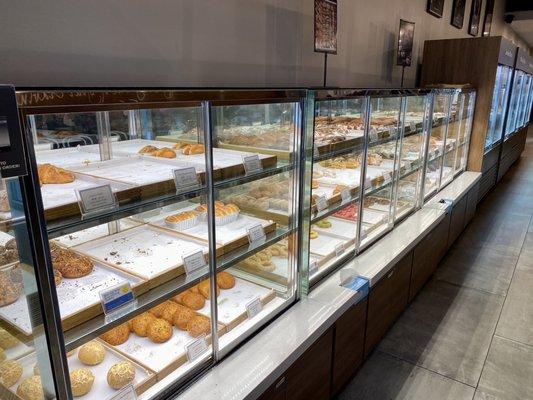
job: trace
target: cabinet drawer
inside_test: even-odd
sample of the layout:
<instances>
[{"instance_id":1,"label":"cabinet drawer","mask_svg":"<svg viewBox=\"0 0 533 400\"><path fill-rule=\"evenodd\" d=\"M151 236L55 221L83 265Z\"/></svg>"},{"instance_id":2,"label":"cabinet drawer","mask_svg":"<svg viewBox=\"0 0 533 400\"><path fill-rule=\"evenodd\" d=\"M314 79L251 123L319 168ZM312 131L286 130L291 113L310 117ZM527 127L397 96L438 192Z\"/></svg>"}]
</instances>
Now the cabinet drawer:
<instances>
[{"instance_id":1,"label":"cabinet drawer","mask_svg":"<svg viewBox=\"0 0 533 400\"><path fill-rule=\"evenodd\" d=\"M286 377L282 376L259 397L258 400L286 400Z\"/></svg>"},{"instance_id":2,"label":"cabinet drawer","mask_svg":"<svg viewBox=\"0 0 533 400\"><path fill-rule=\"evenodd\" d=\"M368 300L368 308L367 325L365 343L365 358L372 351L396 319L403 311L408 304L412 262L413 260L413 251L411 251L401 260L395 265L393 269L375 285L371 289Z\"/></svg>"},{"instance_id":3,"label":"cabinet drawer","mask_svg":"<svg viewBox=\"0 0 533 400\"><path fill-rule=\"evenodd\" d=\"M353 306L338 319L335 324L335 335L333 355L332 386L332 395L336 395L350 379L360 367L363 361L364 343L367 306L366 299Z\"/></svg>"},{"instance_id":4,"label":"cabinet drawer","mask_svg":"<svg viewBox=\"0 0 533 400\"><path fill-rule=\"evenodd\" d=\"M472 187L467 195L467 203L465 213L465 226L471 221L474 216L476 211L478 194L479 187L479 183L478 183L473 187Z\"/></svg>"},{"instance_id":5,"label":"cabinet drawer","mask_svg":"<svg viewBox=\"0 0 533 400\"><path fill-rule=\"evenodd\" d=\"M450 224L447 246L448 250L464 229L465 223L465 217L467 202L467 193L454 205L451 213Z\"/></svg>"}]
</instances>

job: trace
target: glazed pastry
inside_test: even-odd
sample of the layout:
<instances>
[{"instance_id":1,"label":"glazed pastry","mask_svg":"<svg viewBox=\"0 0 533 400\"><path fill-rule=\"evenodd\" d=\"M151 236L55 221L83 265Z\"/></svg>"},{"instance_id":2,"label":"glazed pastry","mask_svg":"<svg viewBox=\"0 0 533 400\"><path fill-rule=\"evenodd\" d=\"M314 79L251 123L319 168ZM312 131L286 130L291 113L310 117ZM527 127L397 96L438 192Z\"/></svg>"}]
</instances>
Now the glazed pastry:
<instances>
[{"instance_id":1,"label":"glazed pastry","mask_svg":"<svg viewBox=\"0 0 533 400\"><path fill-rule=\"evenodd\" d=\"M74 252L68 249L64 249L57 247L51 253L53 267L59 271L62 277L70 279L80 278L89 274L93 271L94 266L92 261L87 257Z\"/></svg>"},{"instance_id":2,"label":"glazed pastry","mask_svg":"<svg viewBox=\"0 0 533 400\"><path fill-rule=\"evenodd\" d=\"M138 154L148 154L153 155L158 149L157 147L150 145L146 145L138 151Z\"/></svg>"},{"instance_id":3,"label":"glazed pastry","mask_svg":"<svg viewBox=\"0 0 533 400\"><path fill-rule=\"evenodd\" d=\"M187 330L187 325L190 319L197 315L197 313L191 309L181 305L178 305L178 307L174 314L173 319L173 323L178 329L183 330Z\"/></svg>"},{"instance_id":4,"label":"glazed pastry","mask_svg":"<svg viewBox=\"0 0 533 400\"><path fill-rule=\"evenodd\" d=\"M32 376L24 379L17 389L17 394L21 399L26 400L43 400L45 399L41 380L41 376Z\"/></svg>"},{"instance_id":5,"label":"glazed pastry","mask_svg":"<svg viewBox=\"0 0 533 400\"><path fill-rule=\"evenodd\" d=\"M189 320L187 324L187 330L190 335L194 337L197 337L203 334L208 334L211 329L211 325L210 320L208 317L198 314Z\"/></svg>"},{"instance_id":6,"label":"glazed pastry","mask_svg":"<svg viewBox=\"0 0 533 400\"><path fill-rule=\"evenodd\" d=\"M148 325L147 332L147 337L151 339L155 343L163 343L169 340L172 336L173 332L171 324L165 320L161 318L156 318L152 323Z\"/></svg>"},{"instance_id":7,"label":"glazed pastry","mask_svg":"<svg viewBox=\"0 0 533 400\"><path fill-rule=\"evenodd\" d=\"M107 374L107 381L110 387L116 390L120 389L133 382L135 378L135 368L131 362L127 361L123 361L113 365L109 370Z\"/></svg>"},{"instance_id":8,"label":"glazed pastry","mask_svg":"<svg viewBox=\"0 0 533 400\"><path fill-rule=\"evenodd\" d=\"M15 347L21 343L18 339L2 328L0 328L0 347L5 350Z\"/></svg>"},{"instance_id":9,"label":"glazed pastry","mask_svg":"<svg viewBox=\"0 0 533 400\"><path fill-rule=\"evenodd\" d=\"M39 179L42 184L62 184L74 182L75 178L74 174L62 168L57 167L51 164L42 164L38 166L38 171Z\"/></svg>"},{"instance_id":10,"label":"glazed pastry","mask_svg":"<svg viewBox=\"0 0 533 400\"><path fill-rule=\"evenodd\" d=\"M183 147L182 148L182 152L184 155L188 155L201 154L205 152L205 148L203 144L190 144L192 145L187 145Z\"/></svg>"},{"instance_id":11,"label":"glazed pastry","mask_svg":"<svg viewBox=\"0 0 533 400\"><path fill-rule=\"evenodd\" d=\"M8 195L6 190L1 190L0 193L0 212L8 212L10 211L10 207Z\"/></svg>"},{"instance_id":12,"label":"glazed pastry","mask_svg":"<svg viewBox=\"0 0 533 400\"><path fill-rule=\"evenodd\" d=\"M0 381L4 386L9 387L13 386L20 378L23 372L23 369L19 361L15 360L5 360L0 365Z\"/></svg>"},{"instance_id":13,"label":"glazed pastry","mask_svg":"<svg viewBox=\"0 0 533 400\"><path fill-rule=\"evenodd\" d=\"M127 323L124 323L106 332L99 337L109 344L115 346L120 345L124 343L128 340L130 333L130 329Z\"/></svg>"},{"instance_id":14,"label":"glazed pastry","mask_svg":"<svg viewBox=\"0 0 533 400\"><path fill-rule=\"evenodd\" d=\"M83 364L91 366L98 365L103 361L105 357L106 351L104 347L100 342L96 341L91 341L81 346L78 351L78 358Z\"/></svg>"},{"instance_id":15,"label":"glazed pastry","mask_svg":"<svg viewBox=\"0 0 533 400\"><path fill-rule=\"evenodd\" d=\"M221 272L217 274L217 286L225 290L233 288L235 285L235 278L230 273L226 272Z\"/></svg>"},{"instance_id":16,"label":"glazed pastry","mask_svg":"<svg viewBox=\"0 0 533 400\"><path fill-rule=\"evenodd\" d=\"M137 336L142 337L147 337L147 332L148 327L156 318L152 313L146 312L137 316L131 320L131 329Z\"/></svg>"},{"instance_id":17,"label":"glazed pastry","mask_svg":"<svg viewBox=\"0 0 533 400\"><path fill-rule=\"evenodd\" d=\"M180 213L171 215L165 218L166 223L167 222L174 223L192 219L197 218L198 214L197 212L193 211L186 211Z\"/></svg>"},{"instance_id":18,"label":"glazed pastry","mask_svg":"<svg viewBox=\"0 0 533 400\"><path fill-rule=\"evenodd\" d=\"M169 158L176 158L176 152L173 150L167 147L162 147L164 148L158 149L155 153L151 154L155 156L156 157Z\"/></svg>"},{"instance_id":19,"label":"glazed pastry","mask_svg":"<svg viewBox=\"0 0 533 400\"><path fill-rule=\"evenodd\" d=\"M198 284L198 289L201 295L207 299L210 299L210 281L211 280L208 279L204 280ZM220 290L218 286L216 287L216 291L217 297L220 293Z\"/></svg>"},{"instance_id":20,"label":"glazed pastry","mask_svg":"<svg viewBox=\"0 0 533 400\"><path fill-rule=\"evenodd\" d=\"M311 230L310 233L310 239L314 239L318 238L319 235L318 234L316 231Z\"/></svg>"},{"instance_id":21,"label":"glazed pastry","mask_svg":"<svg viewBox=\"0 0 533 400\"><path fill-rule=\"evenodd\" d=\"M84 395L88 393L91 389L95 378L91 370L86 368L84 368L75 370L70 373L70 377L72 393L73 397L79 397Z\"/></svg>"},{"instance_id":22,"label":"glazed pastry","mask_svg":"<svg viewBox=\"0 0 533 400\"><path fill-rule=\"evenodd\" d=\"M194 310L199 310L203 308L205 304L205 297L200 294L189 290L184 293L181 297L181 301L183 305Z\"/></svg>"}]
</instances>

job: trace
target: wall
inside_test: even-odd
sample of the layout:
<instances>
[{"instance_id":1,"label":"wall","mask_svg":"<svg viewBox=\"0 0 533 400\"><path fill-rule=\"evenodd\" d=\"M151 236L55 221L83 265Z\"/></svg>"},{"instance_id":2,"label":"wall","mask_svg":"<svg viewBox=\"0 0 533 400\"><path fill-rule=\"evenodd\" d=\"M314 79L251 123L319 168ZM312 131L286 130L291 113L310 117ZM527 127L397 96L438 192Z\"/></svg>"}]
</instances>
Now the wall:
<instances>
[{"instance_id":1,"label":"wall","mask_svg":"<svg viewBox=\"0 0 533 400\"><path fill-rule=\"evenodd\" d=\"M323 55L313 52L313 0L107 0L57 0L51 1L17 0L4 7L0 17L1 34L0 41L0 82L26 86L242 86L322 85ZM425 12L426 0L339 0L339 54L329 57L328 84L343 86L397 86L400 82L401 68L394 66L399 18L416 22L413 66L406 70L406 84L413 86L425 39L466 37L471 0L467 0L464 25L461 30L450 25L452 0L445 0L445 14L440 20ZM503 0L496 0L493 35L503 34L520 41L502 21Z\"/></svg>"}]
</instances>

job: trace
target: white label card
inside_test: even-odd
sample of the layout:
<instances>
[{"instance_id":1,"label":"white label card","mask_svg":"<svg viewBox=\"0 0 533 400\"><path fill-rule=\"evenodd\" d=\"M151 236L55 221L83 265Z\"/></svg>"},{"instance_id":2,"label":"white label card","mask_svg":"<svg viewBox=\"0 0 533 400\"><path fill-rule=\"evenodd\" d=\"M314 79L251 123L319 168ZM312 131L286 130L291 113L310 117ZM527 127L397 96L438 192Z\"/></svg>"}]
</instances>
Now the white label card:
<instances>
[{"instance_id":1,"label":"white label card","mask_svg":"<svg viewBox=\"0 0 533 400\"><path fill-rule=\"evenodd\" d=\"M248 316L248 318L252 318L261 312L263 307L260 297L257 297L252 300L246 304L246 308Z\"/></svg>"},{"instance_id":2,"label":"white label card","mask_svg":"<svg viewBox=\"0 0 533 400\"><path fill-rule=\"evenodd\" d=\"M118 208L118 203L110 185L106 184L77 191L82 214L92 213L100 210Z\"/></svg>"},{"instance_id":3,"label":"white label card","mask_svg":"<svg viewBox=\"0 0 533 400\"><path fill-rule=\"evenodd\" d=\"M116 394L113 396L108 399L110 400L136 400L137 396L134 388L132 384L130 384L122 389Z\"/></svg>"},{"instance_id":4,"label":"white label card","mask_svg":"<svg viewBox=\"0 0 533 400\"><path fill-rule=\"evenodd\" d=\"M174 179L176 188L179 191L187 189L192 189L199 186L199 181L194 167L189 167L187 168L182 168L173 170Z\"/></svg>"},{"instance_id":5,"label":"white label card","mask_svg":"<svg viewBox=\"0 0 533 400\"><path fill-rule=\"evenodd\" d=\"M373 127L370 131L370 140L373 141L373 142L378 140L379 138L377 130L374 128Z\"/></svg>"},{"instance_id":6,"label":"white label card","mask_svg":"<svg viewBox=\"0 0 533 400\"><path fill-rule=\"evenodd\" d=\"M200 357L203 353L207 351L208 347L205 335L202 336L193 341L189 343L185 346L188 360L191 362Z\"/></svg>"},{"instance_id":7,"label":"white label card","mask_svg":"<svg viewBox=\"0 0 533 400\"><path fill-rule=\"evenodd\" d=\"M321 211L327 208L328 208L328 204L327 200L325 196L319 196L316 200L316 204L318 211Z\"/></svg>"},{"instance_id":8,"label":"white label card","mask_svg":"<svg viewBox=\"0 0 533 400\"><path fill-rule=\"evenodd\" d=\"M335 246L335 255L338 257L344 253L345 249L344 245L345 244L341 243Z\"/></svg>"},{"instance_id":9,"label":"white label card","mask_svg":"<svg viewBox=\"0 0 533 400\"><path fill-rule=\"evenodd\" d=\"M266 237L266 235L263 227L260 223L249 228L248 229L248 235L249 243L252 244L256 242L264 241Z\"/></svg>"},{"instance_id":10,"label":"white label card","mask_svg":"<svg viewBox=\"0 0 533 400\"><path fill-rule=\"evenodd\" d=\"M246 175L247 174L248 174L257 172L262 171L263 167L258 155L256 154L257 155L243 156L243 163Z\"/></svg>"},{"instance_id":11,"label":"white label card","mask_svg":"<svg viewBox=\"0 0 533 400\"><path fill-rule=\"evenodd\" d=\"M342 203L346 203L350 201L351 197L350 190L349 188L345 188L341 190L341 201Z\"/></svg>"},{"instance_id":12,"label":"white label card","mask_svg":"<svg viewBox=\"0 0 533 400\"><path fill-rule=\"evenodd\" d=\"M391 182L391 175L390 173L386 173L385 175L384 173L384 184L387 184Z\"/></svg>"},{"instance_id":13,"label":"white label card","mask_svg":"<svg viewBox=\"0 0 533 400\"><path fill-rule=\"evenodd\" d=\"M411 121L409 125L410 125L410 131L413 132L416 130L416 126L415 122Z\"/></svg>"},{"instance_id":14,"label":"white label card","mask_svg":"<svg viewBox=\"0 0 533 400\"><path fill-rule=\"evenodd\" d=\"M313 275L318 272L318 262L315 260L311 261L310 260L309 267L309 274L310 276Z\"/></svg>"},{"instance_id":15,"label":"white label card","mask_svg":"<svg viewBox=\"0 0 533 400\"><path fill-rule=\"evenodd\" d=\"M194 253L183 257L184 268L187 275L193 274L208 265L207 264L202 250Z\"/></svg>"},{"instance_id":16,"label":"white label card","mask_svg":"<svg viewBox=\"0 0 533 400\"><path fill-rule=\"evenodd\" d=\"M119 308L130 302L134 301L135 297L131 287L130 282L124 282L119 284L103 290L99 292L100 299L104 313L106 314Z\"/></svg>"}]
</instances>

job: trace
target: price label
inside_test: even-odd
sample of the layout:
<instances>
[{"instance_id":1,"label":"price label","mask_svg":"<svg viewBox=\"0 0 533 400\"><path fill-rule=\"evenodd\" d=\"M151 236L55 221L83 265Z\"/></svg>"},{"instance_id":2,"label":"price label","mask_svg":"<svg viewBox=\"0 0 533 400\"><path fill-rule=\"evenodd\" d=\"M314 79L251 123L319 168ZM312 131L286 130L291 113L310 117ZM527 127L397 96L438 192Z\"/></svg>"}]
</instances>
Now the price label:
<instances>
[{"instance_id":1,"label":"price label","mask_svg":"<svg viewBox=\"0 0 533 400\"><path fill-rule=\"evenodd\" d=\"M387 184L391 182L392 178L391 179L391 175L390 173L386 173L384 176L384 184Z\"/></svg>"},{"instance_id":2,"label":"price label","mask_svg":"<svg viewBox=\"0 0 533 400\"><path fill-rule=\"evenodd\" d=\"M372 183L371 179L367 179L369 178L365 179L365 189L370 189L372 187Z\"/></svg>"},{"instance_id":3,"label":"price label","mask_svg":"<svg viewBox=\"0 0 533 400\"><path fill-rule=\"evenodd\" d=\"M343 188L341 191L341 201L343 204L349 202L351 198L350 191L350 189L348 188Z\"/></svg>"},{"instance_id":4,"label":"price label","mask_svg":"<svg viewBox=\"0 0 533 400\"><path fill-rule=\"evenodd\" d=\"M316 200L316 204L318 211L321 211L327 208L328 208L328 204L327 200L325 196L319 196Z\"/></svg>"},{"instance_id":5,"label":"price label","mask_svg":"<svg viewBox=\"0 0 533 400\"><path fill-rule=\"evenodd\" d=\"M252 318L261 312L263 306L260 297L257 297L252 300L246 304L246 308L248 317L250 319Z\"/></svg>"},{"instance_id":6,"label":"price label","mask_svg":"<svg viewBox=\"0 0 533 400\"><path fill-rule=\"evenodd\" d=\"M100 291L99 294L102 307L105 314L109 313L129 303L133 302L135 298L131 286L129 282L125 282Z\"/></svg>"},{"instance_id":7,"label":"price label","mask_svg":"<svg viewBox=\"0 0 533 400\"><path fill-rule=\"evenodd\" d=\"M113 396L108 399L110 400L136 400L137 396L134 388L132 384L130 384L122 389L116 394Z\"/></svg>"},{"instance_id":8,"label":"price label","mask_svg":"<svg viewBox=\"0 0 533 400\"><path fill-rule=\"evenodd\" d=\"M118 204L115 196L109 184L83 189L77 191L77 196L79 200L80 207L82 214L94 213L99 211L118 208Z\"/></svg>"},{"instance_id":9,"label":"price label","mask_svg":"<svg viewBox=\"0 0 533 400\"><path fill-rule=\"evenodd\" d=\"M370 140L373 141L377 141L379 139L377 130L374 128L373 127L370 131Z\"/></svg>"},{"instance_id":10,"label":"price label","mask_svg":"<svg viewBox=\"0 0 533 400\"><path fill-rule=\"evenodd\" d=\"M205 335L202 336L193 341L188 343L185 347L188 360L191 362L195 360L207 351L208 347Z\"/></svg>"},{"instance_id":11,"label":"price label","mask_svg":"<svg viewBox=\"0 0 533 400\"><path fill-rule=\"evenodd\" d=\"M396 128L395 130L395 128L391 126L391 127L388 128L389 135L390 137L394 137L395 133Z\"/></svg>"},{"instance_id":12,"label":"price label","mask_svg":"<svg viewBox=\"0 0 533 400\"><path fill-rule=\"evenodd\" d=\"M318 271L318 262L315 260L311 261L310 260L309 267L309 274L310 276L316 274Z\"/></svg>"},{"instance_id":13,"label":"price label","mask_svg":"<svg viewBox=\"0 0 533 400\"><path fill-rule=\"evenodd\" d=\"M335 246L335 251L336 257L338 257L343 254L345 250L343 242Z\"/></svg>"},{"instance_id":14,"label":"price label","mask_svg":"<svg viewBox=\"0 0 533 400\"><path fill-rule=\"evenodd\" d=\"M173 174L176 188L176 190L180 191L185 190L189 190L199 186L199 183L195 168L193 167L189 167L187 168L182 168L173 170Z\"/></svg>"},{"instance_id":15,"label":"price label","mask_svg":"<svg viewBox=\"0 0 533 400\"><path fill-rule=\"evenodd\" d=\"M264 242L266 238L266 235L263 227L260 223L249 228L248 229L248 235L249 243L252 244L258 242Z\"/></svg>"},{"instance_id":16,"label":"price label","mask_svg":"<svg viewBox=\"0 0 533 400\"><path fill-rule=\"evenodd\" d=\"M257 155L243 156L242 158L245 171L246 174L255 173L261 171L262 171L263 168L260 160L258 155L256 154Z\"/></svg>"},{"instance_id":17,"label":"price label","mask_svg":"<svg viewBox=\"0 0 533 400\"><path fill-rule=\"evenodd\" d=\"M207 264L203 252L201 250L183 257L183 262L185 271L187 275L193 274L198 271L207 266Z\"/></svg>"},{"instance_id":18,"label":"price label","mask_svg":"<svg viewBox=\"0 0 533 400\"><path fill-rule=\"evenodd\" d=\"M411 132L415 132L416 130L416 126L415 122L411 121L409 125L410 125L410 130Z\"/></svg>"},{"instance_id":19,"label":"price label","mask_svg":"<svg viewBox=\"0 0 533 400\"><path fill-rule=\"evenodd\" d=\"M319 153L319 149L317 144L315 141L314 146L314 155L319 155L320 151Z\"/></svg>"}]
</instances>

